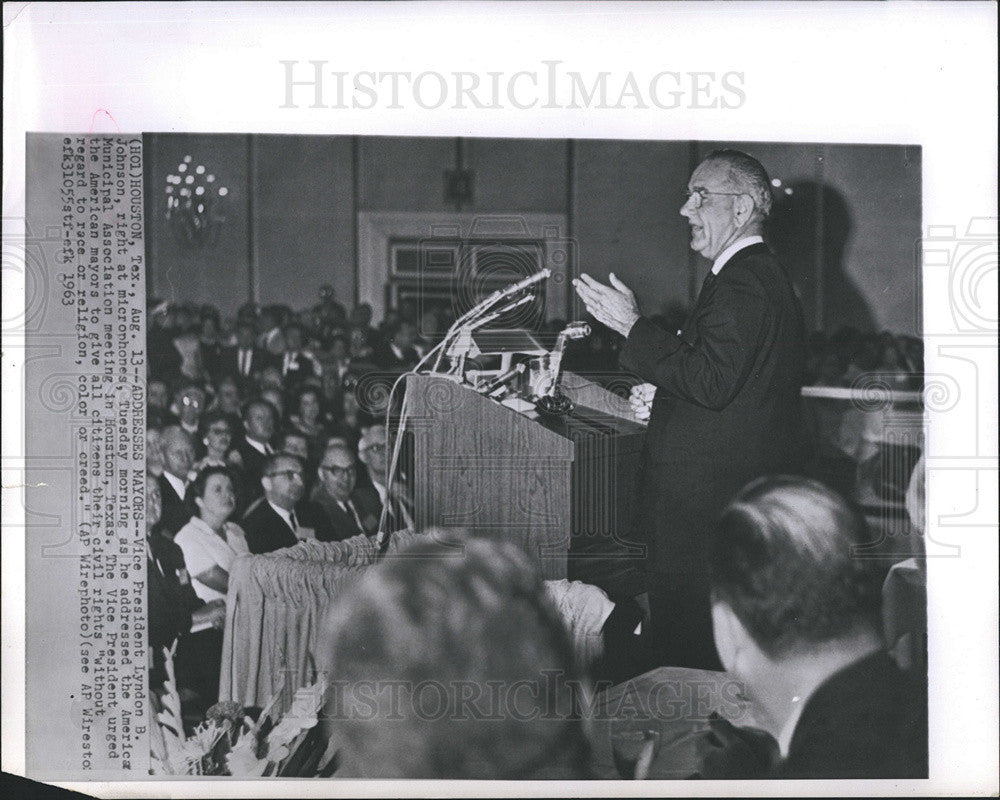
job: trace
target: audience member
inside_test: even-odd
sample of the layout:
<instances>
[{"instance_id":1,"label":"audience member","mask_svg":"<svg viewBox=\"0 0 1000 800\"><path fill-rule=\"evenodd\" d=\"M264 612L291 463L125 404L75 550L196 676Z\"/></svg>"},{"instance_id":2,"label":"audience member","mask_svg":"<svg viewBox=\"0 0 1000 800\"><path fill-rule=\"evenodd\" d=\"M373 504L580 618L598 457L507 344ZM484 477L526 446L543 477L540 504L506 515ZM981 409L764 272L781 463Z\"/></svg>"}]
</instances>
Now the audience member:
<instances>
[{"instance_id":1,"label":"audience member","mask_svg":"<svg viewBox=\"0 0 1000 800\"><path fill-rule=\"evenodd\" d=\"M392 532L402 529L413 529L412 504L407 489L397 477L393 482L391 499L385 486L389 454L385 425L376 424L369 427L361 437L358 447L358 456L365 468L368 484L359 486L355 493L355 502L361 515L366 532L370 535L377 533L384 506L388 506L386 513L386 532Z\"/></svg>"},{"instance_id":2,"label":"audience member","mask_svg":"<svg viewBox=\"0 0 1000 800\"><path fill-rule=\"evenodd\" d=\"M252 320L244 318L237 323L235 344L222 350L217 363L217 375L234 377L242 390L246 391L251 385L254 375L270 363L270 358L264 349L257 346L255 331Z\"/></svg>"},{"instance_id":3,"label":"audience member","mask_svg":"<svg viewBox=\"0 0 1000 800\"><path fill-rule=\"evenodd\" d=\"M237 556L248 552L244 531L229 519L236 506L235 490L228 470L223 467L209 467L201 472L192 484L190 494L197 512L173 539L183 553L184 561L191 575L191 582L197 596L207 603L225 602L231 565ZM190 668L191 678L206 706L213 704L218 698L221 663L222 633L217 625L198 630L192 628L192 635L182 638L178 653Z\"/></svg>"},{"instance_id":4,"label":"audience member","mask_svg":"<svg viewBox=\"0 0 1000 800\"><path fill-rule=\"evenodd\" d=\"M262 492L260 480L263 473L264 462L273 452L271 441L274 435L277 418L277 413L271 404L261 399L249 401L244 408L243 419L244 433L242 442L237 446L244 467L249 493L256 497Z\"/></svg>"},{"instance_id":5,"label":"audience member","mask_svg":"<svg viewBox=\"0 0 1000 800\"><path fill-rule=\"evenodd\" d=\"M776 748L758 732L744 732L718 720L707 739L704 777L915 778L928 775L926 685L903 674L885 651L881 633L880 606L884 569L871 559L859 557L855 548L872 542L863 517L835 493L806 478L772 477L755 480L739 494L723 514L712 552L713 621L720 658L730 674L744 682L749 693L769 715L778 734Z\"/></svg>"},{"instance_id":6,"label":"audience member","mask_svg":"<svg viewBox=\"0 0 1000 800\"><path fill-rule=\"evenodd\" d=\"M162 497L162 528L165 535L172 537L187 523L191 516L191 512L185 501L188 477L194 462L194 448L189 434L177 424L166 428L162 431L161 438L164 468L158 479Z\"/></svg>"},{"instance_id":7,"label":"audience member","mask_svg":"<svg viewBox=\"0 0 1000 800\"><path fill-rule=\"evenodd\" d=\"M330 523L328 530L329 540L338 541L366 533L359 511L352 497L356 485L357 475L357 462L355 456L344 443L328 444L317 470L318 481L309 498L323 508Z\"/></svg>"},{"instance_id":8,"label":"audience member","mask_svg":"<svg viewBox=\"0 0 1000 800\"><path fill-rule=\"evenodd\" d=\"M184 560L183 553L176 544L158 533L162 505L159 485L154 476L147 474L145 482L146 500L145 523L146 529L148 625L148 641L151 657L150 686L153 691L159 691L167 677L164 670L165 650L170 651L175 642L196 630L202 630L211 627L218 629L223 628L225 617L225 606L222 601L204 602L194 592ZM176 652L174 657L180 688L189 688L185 679L190 673L182 650L179 660Z\"/></svg>"},{"instance_id":9,"label":"audience member","mask_svg":"<svg viewBox=\"0 0 1000 800\"><path fill-rule=\"evenodd\" d=\"M338 777L391 778L563 779L586 778L589 749L579 711L581 684L574 668L573 651L558 613L546 596L541 580L524 554L511 544L471 539L457 546L435 542L418 544L368 573L334 605L325 624L324 650L332 686L323 718L339 760ZM469 710L470 697L479 698L479 713ZM367 695L355 690L363 683L374 690ZM434 714L425 711L433 701Z\"/></svg>"},{"instance_id":10,"label":"audience member","mask_svg":"<svg viewBox=\"0 0 1000 800\"><path fill-rule=\"evenodd\" d=\"M282 332L285 346L282 358L282 364L281 368L284 385L287 389L294 390L304 381L312 377L319 378L322 374L322 367L317 357L307 349L304 349L302 326L298 323L290 323L285 326Z\"/></svg>"},{"instance_id":11,"label":"audience member","mask_svg":"<svg viewBox=\"0 0 1000 800\"><path fill-rule=\"evenodd\" d=\"M170 410L177 418L181 427L192 437L198 437L201 417L206 405L206 392L197 385L190 384L182 387L176 393Z\"/></svg>"},{"instance_id":12,"label":"audience member","mask_svg":"<svg viewBox=\"0 0 1000 800\"><path fill-rule=\"evenodd\" d=\"M295 545L301 539L313 538L329 540L328 524L322 511L309 501L303 501L305 487L303 462L295 456L279 453L268 457L264 463L262 480L264 495L247 510L242 522L250 553L264 553Z\"/></svg>"}]
</instances>

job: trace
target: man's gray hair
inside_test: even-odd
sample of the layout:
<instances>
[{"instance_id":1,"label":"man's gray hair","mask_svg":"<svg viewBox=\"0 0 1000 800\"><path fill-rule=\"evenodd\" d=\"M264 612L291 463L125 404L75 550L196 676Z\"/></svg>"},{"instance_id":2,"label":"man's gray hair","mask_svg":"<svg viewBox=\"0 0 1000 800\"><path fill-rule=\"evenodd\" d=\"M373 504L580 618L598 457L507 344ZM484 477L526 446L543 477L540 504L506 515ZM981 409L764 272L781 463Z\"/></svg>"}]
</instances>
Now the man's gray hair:
<instances>
[{"instance_id":1,"label":"man's gray hair","mask_svg":"<svg viewBox=\"0 0 1000 800\"><path fill-rule=\"evenodd\" d=\"M736 191L745 192L752 197L757 215L763 220L769 215L773 201L770 179L764 167L758 160L743 152L733 149L718 149L709 154L704 162L716 161L725 163L729 170L728 180L731 188Z\"/></svg>"}]
</instances>

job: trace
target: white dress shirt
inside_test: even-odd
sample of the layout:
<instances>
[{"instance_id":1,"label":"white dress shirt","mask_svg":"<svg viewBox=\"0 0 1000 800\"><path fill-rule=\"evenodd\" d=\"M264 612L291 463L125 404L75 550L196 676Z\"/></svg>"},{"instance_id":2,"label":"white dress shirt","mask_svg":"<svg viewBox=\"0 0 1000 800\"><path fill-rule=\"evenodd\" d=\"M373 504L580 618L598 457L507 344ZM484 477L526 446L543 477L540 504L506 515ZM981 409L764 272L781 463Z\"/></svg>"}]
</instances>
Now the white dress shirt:
<instances>
[{"instance_id":1,"label":"white dress shirt","mask_svg":"<svg viewBox=\"0 0 1000 800\"><path fill-rule=\"evenodd\" d=\"M718 275L727 262L739 251L755 244L763 243L763 238L759 235L752 235L741 238L728 247L723 250L715 260L712 267L712 273Z\"/></svg>"},{"instance_id":2,"label":"white dress shirt","mask_svg":"<svg viewBox=\"0 0 1000 800\"><path fill-rule=\"evenodd\" d=\"M184 501L186 490L186 482L164 470L163 474L180 499Z\"/></svg>"}]
</instances>

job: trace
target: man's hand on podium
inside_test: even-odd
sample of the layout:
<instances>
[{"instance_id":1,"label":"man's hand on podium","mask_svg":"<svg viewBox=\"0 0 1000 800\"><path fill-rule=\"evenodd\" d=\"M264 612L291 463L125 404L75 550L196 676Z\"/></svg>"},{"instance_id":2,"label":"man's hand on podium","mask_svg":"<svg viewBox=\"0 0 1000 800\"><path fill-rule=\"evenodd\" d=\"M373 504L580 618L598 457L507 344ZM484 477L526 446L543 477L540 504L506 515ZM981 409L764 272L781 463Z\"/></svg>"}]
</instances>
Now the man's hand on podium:
<instances>
[{"instance_id":1,"label":"man's hand on podium","mask_svg":"<svg viewBox=\"0 0 1000 800\"><path fill-rule=\"evenodd\" d=\"M644 421L649 419L651 410L652 399L655 394L656 388L653 384L647 383L635 385L631 390L629 400L630 405L637 418Z\"/></svg>"}]
</instances>

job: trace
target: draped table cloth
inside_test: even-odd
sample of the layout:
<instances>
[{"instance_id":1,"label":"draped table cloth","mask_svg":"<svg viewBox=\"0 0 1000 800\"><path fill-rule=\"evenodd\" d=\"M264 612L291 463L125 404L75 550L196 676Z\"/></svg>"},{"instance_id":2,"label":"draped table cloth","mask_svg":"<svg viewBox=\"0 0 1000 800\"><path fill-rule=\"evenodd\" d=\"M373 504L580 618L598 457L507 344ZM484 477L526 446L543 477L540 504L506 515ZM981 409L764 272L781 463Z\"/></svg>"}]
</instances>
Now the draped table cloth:
<instances>
[{"instance_id":1,"label":"draped table cloth","mask_svg":"<svg viewBox=\"0 0 1000 800\"><path fill-rule=\"evenodd\" d=\"M296 689L313 682L325 659L317 650L323 619L328 608L344 591L376 563L376 547L366 536L358 536L343 541L326 543L308 539L292 547L260 555L245 555L237 558L230 570L226 622L223 644L219 700L234 700L246 707L265 707L279 689L281 694L274 709L280 713L288 708ZM390 540L389 554L413 542L416 534L398 531Z\"/></svg>"}]
</instances>

